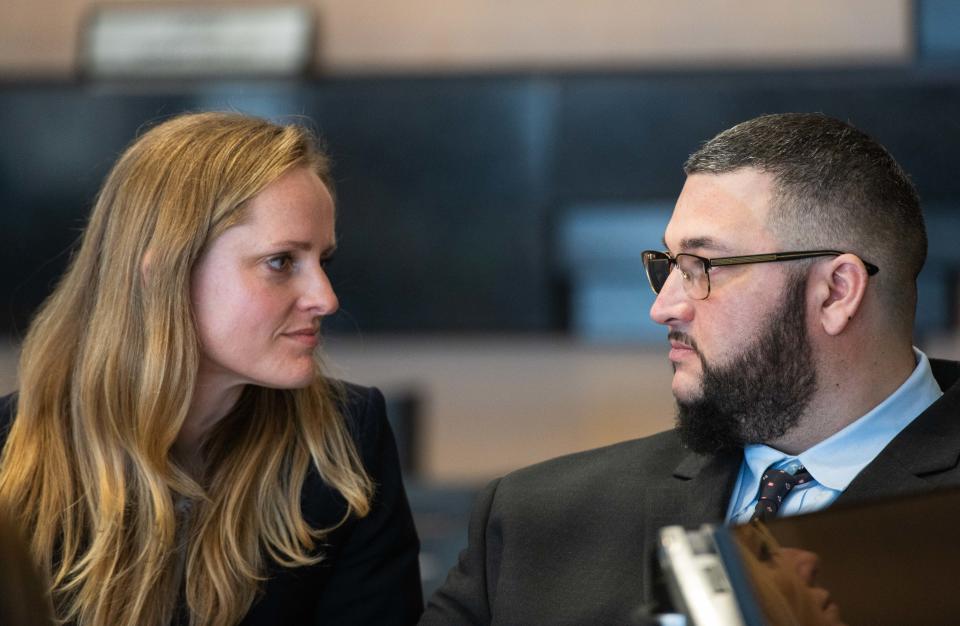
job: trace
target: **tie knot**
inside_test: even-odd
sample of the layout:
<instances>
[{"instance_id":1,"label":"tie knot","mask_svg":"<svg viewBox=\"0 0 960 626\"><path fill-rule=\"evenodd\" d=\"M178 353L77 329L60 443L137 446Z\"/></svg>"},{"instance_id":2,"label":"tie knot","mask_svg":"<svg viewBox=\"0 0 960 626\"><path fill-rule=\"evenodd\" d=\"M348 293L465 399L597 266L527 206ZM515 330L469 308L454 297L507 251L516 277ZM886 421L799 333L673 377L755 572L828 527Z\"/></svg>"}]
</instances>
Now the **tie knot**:
<instances>
[{"instance_id":1,"label":"tie knot","mask_svg":"<svg viewBox=\"0 0 960 626\"><path fill-rule=\"evenodd\" d=\"M813 479L803 466L798 466L796 471L792 473L781 469L768 468L764 473L761 480L758 501L752 519L766 520L775 516L783 500L794 487L808 483Z\"/></svg>"}]
</instances>

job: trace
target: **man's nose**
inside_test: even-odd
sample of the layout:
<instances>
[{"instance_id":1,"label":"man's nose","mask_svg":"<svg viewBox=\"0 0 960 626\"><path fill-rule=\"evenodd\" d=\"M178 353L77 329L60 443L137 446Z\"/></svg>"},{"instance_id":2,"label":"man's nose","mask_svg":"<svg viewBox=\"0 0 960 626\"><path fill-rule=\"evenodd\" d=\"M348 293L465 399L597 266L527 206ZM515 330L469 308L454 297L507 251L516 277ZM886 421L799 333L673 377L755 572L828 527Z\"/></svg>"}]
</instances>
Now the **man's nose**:
<instances>
[{"instance_id":1,"label":"man's nose","mask_svg":"<svg viewBox=\"0 0 960 626\"><path fill-rule=\"evenodd\" d=\"M649 312L651 319L658 324L669 325L679 322L688 322L692 318L693 306L683 287L683 279L680 272L675 269L668 275Z\"/></svg>"}]
</instances>

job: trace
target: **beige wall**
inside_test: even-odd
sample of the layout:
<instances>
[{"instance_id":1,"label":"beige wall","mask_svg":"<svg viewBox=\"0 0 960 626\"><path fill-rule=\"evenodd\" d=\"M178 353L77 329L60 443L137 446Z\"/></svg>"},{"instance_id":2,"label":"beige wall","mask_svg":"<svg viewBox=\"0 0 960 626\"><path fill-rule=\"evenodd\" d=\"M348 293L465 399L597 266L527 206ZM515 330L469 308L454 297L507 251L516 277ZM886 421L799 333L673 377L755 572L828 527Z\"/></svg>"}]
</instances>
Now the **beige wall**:
<instances>
[{"instance_id":1,"label":"beige wall","mask_svg":"<svg viewBox=\"0 0 960 626\"><path fill-rule=\"evenodd\" d=\"M329 72L465 71L480 69L631 67L702 65L887 63L909 61L913 50L910 0L804 0L560 0L311 0L320 15L319 65ZM95 3L89 0L4 0L0 23L0 76L69 77L75 68L82 18ZM253 2L237 1L232 4L269 4L270 0ZM126 0L130 5L143 0Z\"/></svg>"},{"instance_id":2,"label":"beige wall","mask_svg":"<svg viewBox=\"0 0 960 626\"><path fill-rule=\"evenodd\" d=\"M670 389L672 374L664 346L646 347L589 346L566 338L491 336L486 337L416 336L357 340L333 339L327 349L329 364L336 375L361 384L378 386L387 391L415 390L423 397L421 432L421 466L425 478L447 482L479 482L541 460L665 430L673 426L674 404Z\"/></svg>"},{"instance_id":3,"label":"beige wall","mask_svg":"<svg viewBox=\"0 0 960 626\"><path fill-rule=\"evenodd\" d=\"M386 392L416 392L423 401L419 427L422 477L446 483L479 483L506 472L545 459L663 430L672 426L673 402L670 393L670 369L663 349L590 347L565 338L544 338L428 336L372 337L355 340L332 338L326 347L328 365L334 374L357 383L379 386ZM17 343L0 339L0 394L16 389Z\"/></svg>"}]
</instances>

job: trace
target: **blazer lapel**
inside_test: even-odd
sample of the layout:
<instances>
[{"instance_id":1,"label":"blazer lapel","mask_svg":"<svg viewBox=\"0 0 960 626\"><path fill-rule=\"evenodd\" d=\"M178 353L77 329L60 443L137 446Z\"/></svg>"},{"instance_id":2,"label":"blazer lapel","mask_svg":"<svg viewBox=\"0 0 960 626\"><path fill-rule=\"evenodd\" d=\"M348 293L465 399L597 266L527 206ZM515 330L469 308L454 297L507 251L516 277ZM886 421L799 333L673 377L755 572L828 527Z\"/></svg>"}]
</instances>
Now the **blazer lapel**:
<instances>
[{"instance_id":1,"label":"blazer lapel","mask_svg":"<svg viewBox=\"0 0 960 626\"><path fill-rule=\"evenodd\" d=\"M654 499L657 509L649 511L649 518L662 522L658 527L669 524L694 525L720 522L724 519L732 490L742 461L742 453L736 453L706 456L692 453L687 454L674 471L672 480L662 496Z\"/></svg>"},{"instance_id":2,"label":"blazer lapel","mask_svg":"<svg viewBox=\"0 0 960 626\"><path fill-rule=\"evenodd\" d=\"M648 555L645 580L651 581L645 585L644 597L646 605L654 605L659 599L653 583L656 579L656 562L659 530L664 526L677 525L693 528L705 523L723 524L733 486L739 471L742 455L738 453L706 456L689 453L674 471L672 479L662 484L653 485L645 491L644 542L644 554Z\"/></svg>"}]
</instances>

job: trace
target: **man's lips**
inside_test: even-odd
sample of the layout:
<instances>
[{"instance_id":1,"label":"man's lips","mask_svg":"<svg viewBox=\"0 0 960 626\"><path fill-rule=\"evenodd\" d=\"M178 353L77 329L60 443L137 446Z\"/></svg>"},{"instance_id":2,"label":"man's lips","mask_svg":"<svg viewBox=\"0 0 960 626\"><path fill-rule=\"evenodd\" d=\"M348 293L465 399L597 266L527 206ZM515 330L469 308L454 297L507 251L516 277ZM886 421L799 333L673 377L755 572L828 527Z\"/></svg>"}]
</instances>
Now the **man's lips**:
<instances>
[{"instance_id":1,"label":"man's lips","mask_svg":"<svg viewBox=\"0 0 960 626\"><path fill-rule=\"evenodd\" d=\"M670 340L671 349L669 353L669 359L672 361L678 361L696 354L696 351L690 345L674 340Z\"/></svg>"},{"instance_id":2,"label":"man's lips","mask_svg":"<svg viewBox=\"0 0 960 626\"><path fill-rule=\"evenodd\" d=\"M669 353L669 360L675 363L693 357L699 358L699 352L695 340L687 334L678 330L670 330L667 337L671 349Z\"/></svg>"}]
</instances>

